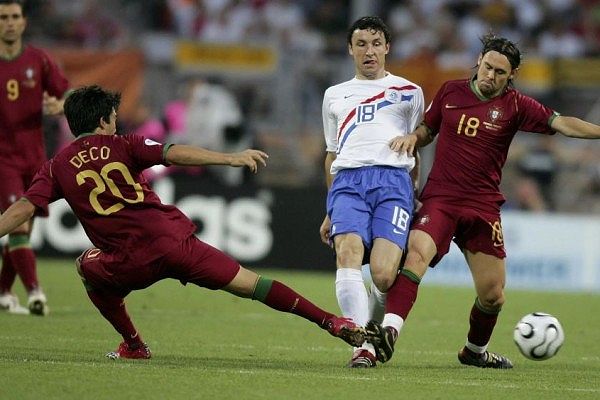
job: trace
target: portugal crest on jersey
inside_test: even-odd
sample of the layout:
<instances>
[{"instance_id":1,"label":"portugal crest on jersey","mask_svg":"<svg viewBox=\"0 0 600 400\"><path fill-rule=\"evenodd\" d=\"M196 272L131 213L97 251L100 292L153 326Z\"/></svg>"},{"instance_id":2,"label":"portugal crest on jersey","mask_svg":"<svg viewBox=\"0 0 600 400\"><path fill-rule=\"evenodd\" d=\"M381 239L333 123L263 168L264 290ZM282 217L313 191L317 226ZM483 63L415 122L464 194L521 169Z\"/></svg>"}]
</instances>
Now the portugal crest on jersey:
<instances>
[{"instance_id":1,"label":"portugal crest on jersey","mask_svg":"<svg viewBox=\"0 0 600 400\"><path fill-rule=\"evenodd\" d=\"M503 114L502 110L501 108L497 106L493 106L488 110L488 114L487 115L489 119L492 123L494 123L499 119L500 119Z\"/></svg>"},{"instance_id":2,"label":"portugal crest on jersey","mask_svg":"<svg viewBox=\"0 0 600 400\"><path fill-rule=\"evenodd\" d=\"M36 83L36 81L34 78L34 69L30 67L29 67L24 71L25 79L22 83L25 87L31 88L35 87Z\"/></svg>"}]
</instances>

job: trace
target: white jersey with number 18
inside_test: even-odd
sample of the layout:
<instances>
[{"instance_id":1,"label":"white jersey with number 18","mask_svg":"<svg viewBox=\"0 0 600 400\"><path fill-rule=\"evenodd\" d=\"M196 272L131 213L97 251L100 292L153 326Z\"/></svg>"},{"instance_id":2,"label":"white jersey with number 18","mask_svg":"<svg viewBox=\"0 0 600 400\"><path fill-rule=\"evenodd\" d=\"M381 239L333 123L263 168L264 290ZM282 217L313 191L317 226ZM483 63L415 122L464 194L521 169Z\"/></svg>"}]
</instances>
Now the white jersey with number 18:
<instances>
[{"instance_id":1,"label":"white jersey with number 18","mask_svg":"<svg viewBox=\"0 0 600 400\"><path fill-rule=\"evenodd\" d=\"M414 157L394 152L389 147L390 140L397 136L402 136L411 133L423 119L424 101L422 89L415 84L403 78L388 73L385 77L377 80L361 80L356 78L328 88L324 95L322 110L325 140L327 152L336 152L336 157L330 171L333 175L342 169L376 165L406 168L409 172L415 165Z\"/></svg>"}]
</instances>

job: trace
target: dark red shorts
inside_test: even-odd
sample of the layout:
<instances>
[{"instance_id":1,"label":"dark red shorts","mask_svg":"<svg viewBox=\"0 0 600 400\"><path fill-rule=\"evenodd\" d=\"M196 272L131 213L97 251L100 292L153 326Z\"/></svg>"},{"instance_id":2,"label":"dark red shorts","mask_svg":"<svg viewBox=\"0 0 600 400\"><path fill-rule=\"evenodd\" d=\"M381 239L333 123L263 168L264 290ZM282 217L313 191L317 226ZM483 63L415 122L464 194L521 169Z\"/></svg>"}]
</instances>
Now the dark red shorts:
<instances>
[{"instance_id":1,"label":"dark red shorts","mask_svg":"<svg viewBox=\"0 0 600 400\"><path fill-rule=\"evenodd\" d=\"M5 211L8 207L16 201L21 198L31 183L37 169L22 170L14 166L10 166L5 164L0 164L0 210ZM48 209L39 209L35 211L37 216L48 216Z\"/></svg>"},{"instance_id":2,"label":"dark red shorts","mask_svg":"<svg viewBox=\"0 0 600 400\"><path fill-rule=\"evenodd\" d=\"M433 239L437 248L437 253L431 263L433 268L448 251L452 240L456 243L461 250L467 250L473 253L482 252L502 259L506 257L500 215L496 210L484 211L462 204L458 200L450 201L444 197L431 197L424 200L421 208L412 222L411 230L420 230L429 234Z\"/></svg>"},{"instance_id":3,"label":"dark red shorts","mask_svg":"<svg viewBox=\"0 0 600 400\"><path fill-rule=\"evenodd\" d=\"M124 296L131 291L145 288L160 280L168 278L180 280L183 284L190 283L213 290L220 289L230 283L237 274L240 268L239 263L221 251L203 242L192 235L182 242L169 253L151 262L144 262L136 263L126 259L123 255L104 253L97 248L88 249L78 258L79 272L88 288L115 292Z\"/></svg>"}]
</instances>

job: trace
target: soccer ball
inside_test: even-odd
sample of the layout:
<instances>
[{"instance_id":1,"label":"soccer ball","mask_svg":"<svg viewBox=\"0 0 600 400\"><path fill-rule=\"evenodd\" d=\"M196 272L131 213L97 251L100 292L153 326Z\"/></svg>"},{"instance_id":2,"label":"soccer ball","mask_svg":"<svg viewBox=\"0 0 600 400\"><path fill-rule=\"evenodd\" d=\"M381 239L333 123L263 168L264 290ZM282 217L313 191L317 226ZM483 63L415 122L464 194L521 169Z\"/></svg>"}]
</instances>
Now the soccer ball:
<instances>
[{"instance_id":1,"label":"soccer ball","mask_svg":"<svg viewBox=\"0 0 600 400\"><path fill-rule=\"evenodd\" d=\"M548 359L552 357L558 352L564 341L564 332L562 327L558 320L553 316L549 314L540 312L534 312L523 317L517 324L514 330L514 340L521 353L528 359L539 361Z\"/></svg>"}]
</instances>

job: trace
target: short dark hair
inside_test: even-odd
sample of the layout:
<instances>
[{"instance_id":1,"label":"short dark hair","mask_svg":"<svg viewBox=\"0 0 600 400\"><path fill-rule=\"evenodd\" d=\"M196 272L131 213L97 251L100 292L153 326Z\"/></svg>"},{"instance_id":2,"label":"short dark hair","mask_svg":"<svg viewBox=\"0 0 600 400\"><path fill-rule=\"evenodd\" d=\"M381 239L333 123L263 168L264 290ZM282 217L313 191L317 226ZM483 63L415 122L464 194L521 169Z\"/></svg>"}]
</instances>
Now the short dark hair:
<instances>
[{"instance_id":1,"label":"short dark hair","mask_svg":"<svg viewBox=\"0 0 600 400\"><path fill-rule=\"evenodd\" d=\"M25 12L25 1L23 0L0 0L0 5L7 5L16 4L21 6L22 13L24 14Z\"/></svg>"},{"instance_id":2,"label":"short dark hair","mask_svg":"<svg viewBox=\"0 0 600 400\"><path fill-rule=\"evenodd\" d=\"M75 138L82 134L93 132L96 128L100 126L100 120L109 121L113 109L117 112L121 99L121 93L107 91L96 85L79 88L71 92L66 99L64 105L64 112L70 129Z\"/></svg>"},{"instance_id":3,"label":"short dark hair","mask_svg":"<svg viewBox=\"0 0 600 400\"><path fill-rule=\"evenodd\" d=\"M481 52L482 56L491 51L495 51L507 57L512 69L518 68L521 62L522 57L520 51L515 43L503 37L499 37L492 33L491 33L479 38L483 45Z\"/></svg>"},{"instance_id":4,"label":"short dark hair","mask_svg":"<svg viewBox=\"0 0 600 400\"><path fill-rule=\"evenodd\" d=\"M382 32L384 36L387 43L391 43L391 34L390 30L380 17L376 16L366 16L359 19L352 24L347 33L347 43L352 45L352 36L355 30L372 30L376 32Z\"/></svg>"}]
</instances>

